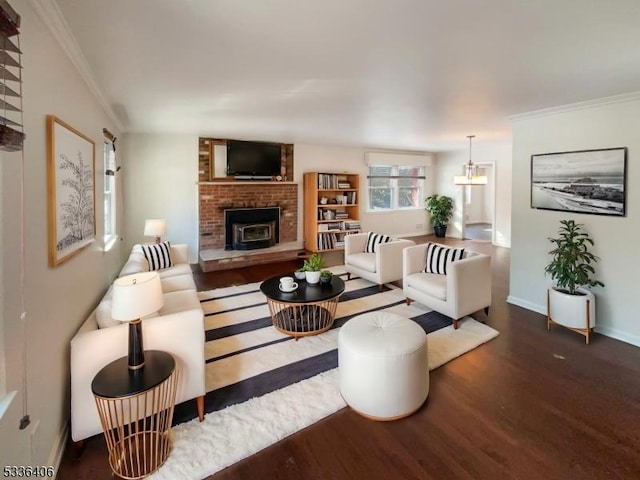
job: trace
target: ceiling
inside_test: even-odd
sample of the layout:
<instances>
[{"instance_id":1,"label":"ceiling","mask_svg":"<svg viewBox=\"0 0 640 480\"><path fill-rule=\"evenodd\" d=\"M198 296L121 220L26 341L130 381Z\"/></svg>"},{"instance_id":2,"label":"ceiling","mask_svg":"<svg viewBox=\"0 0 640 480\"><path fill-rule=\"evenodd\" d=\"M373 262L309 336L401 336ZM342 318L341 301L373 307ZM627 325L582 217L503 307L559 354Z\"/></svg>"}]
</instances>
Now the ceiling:
<instances>
[{"instance_id":1,"label":"ceiling","mask_svg":"<svg viewBox=\"0 0 640 480\"><path fill-rule=\"evenodd\" d=\"M509 141L511 115L640 90L640 0L134 0L49 0L62 14L86 61L90 75L125 131L186 133L223 138L437 151L466 147L466 135L475 134L477 142Z\"/></svg>"}]
</instances>

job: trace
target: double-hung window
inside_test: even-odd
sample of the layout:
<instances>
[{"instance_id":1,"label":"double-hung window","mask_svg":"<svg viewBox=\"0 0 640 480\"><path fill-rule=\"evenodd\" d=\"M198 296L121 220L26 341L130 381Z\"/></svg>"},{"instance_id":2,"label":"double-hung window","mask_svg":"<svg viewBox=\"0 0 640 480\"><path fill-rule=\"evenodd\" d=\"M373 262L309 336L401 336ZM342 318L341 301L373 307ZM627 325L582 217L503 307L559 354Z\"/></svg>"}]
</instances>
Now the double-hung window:
<instances>
[{"instance_id":1,"label":"double-hung window","mask_svg":"<svg viewBox=\"0 0 640 480\"><path fill-rule=\"evenodd\" d=\"M368 206L370 211L382 211L416 209L422 208L425 176L425 166L384 165L369 165L368 169Z\"/></svg>"},{"instance_id":2,"label":"double-hung window","mask_svg":"<svg viewBox=\"0 0 640 480\"><path fill-rule=\"evenodd\" d=\"M104 178L104 241L105 245L109 245L114 240L117 235L116 226L116 179L115 174L117 170L115 153L114 142L109 139L105 138L104 147L104 169L105 173Z\"/></svg>"}]
</instances>

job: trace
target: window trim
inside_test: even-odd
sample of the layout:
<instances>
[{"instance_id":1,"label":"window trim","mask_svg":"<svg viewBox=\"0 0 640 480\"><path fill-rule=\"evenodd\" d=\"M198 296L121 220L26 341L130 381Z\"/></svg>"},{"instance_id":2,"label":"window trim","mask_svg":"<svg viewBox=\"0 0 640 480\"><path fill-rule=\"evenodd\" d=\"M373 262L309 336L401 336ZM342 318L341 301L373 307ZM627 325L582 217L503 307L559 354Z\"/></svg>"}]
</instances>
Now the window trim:
<instances>
[{"instance_id":1,"label":"window trim","mask_svg":"<svg viewBox=\"0 0 640 480\"><path fill-rule=\"evenodd\" d=\"M118 226L117 217L117 185L116 178L117 164L115 142L116 138L105 130L105 136L103 146L103 165L104 169L103 192L103 226L104 232L103 236L104 250L109 251L115 243L118 237L117 226ZM108 194L110 201L109 201L111 220L111 224L109 229L111 233L107 234L107 214L106 199ZM107 156L107 150L114 155L112 159ZM107 192L107 186L111 187Z\"/></svg>"},{"instance_id":2,"label":"window trim","mask_svg":"<svg viewBox=\"0 0 640 480\"><path fill-rule=\"evenodd\" d=\"M419 205L408 207L404 207L398 206L399 194L398 196L399 189L398 180L406 178L419 180L420 184L418 188L424 196L426 175L426 165L399 164L395 165L370 163L366 166L369 173L372 167L390 167L392 175L367 175L367 213L380 213L403 212L414 211L423 209L423 205ZM391 180L392 198L393 204L391 208L385 209L375 209L371 207L370 194L371 188L370 179L382 178ZM399 168L419 169L420 175L399 175Z\"/></svg>"}]
</instances>

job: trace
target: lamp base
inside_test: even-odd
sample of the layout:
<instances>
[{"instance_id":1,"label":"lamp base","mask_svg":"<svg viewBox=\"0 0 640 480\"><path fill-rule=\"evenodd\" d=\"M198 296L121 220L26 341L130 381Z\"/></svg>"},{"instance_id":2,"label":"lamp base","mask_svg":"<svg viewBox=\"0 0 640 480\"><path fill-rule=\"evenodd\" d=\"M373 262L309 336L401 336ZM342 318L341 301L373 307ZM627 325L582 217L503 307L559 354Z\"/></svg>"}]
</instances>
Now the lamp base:
<instances>
[{"instance_id":1,"label":"lamp base","mask_svg":"<svg viewBox=\"0 0 640 480\"><path fill-rule=\"evenodd\" d=\"M128 356L128 366L129 370L139 370L143 368L145 363L143 345L143 341L141 325L141 319L137 319L129 322L129 333Z\"/></svg>"}]
</instances>

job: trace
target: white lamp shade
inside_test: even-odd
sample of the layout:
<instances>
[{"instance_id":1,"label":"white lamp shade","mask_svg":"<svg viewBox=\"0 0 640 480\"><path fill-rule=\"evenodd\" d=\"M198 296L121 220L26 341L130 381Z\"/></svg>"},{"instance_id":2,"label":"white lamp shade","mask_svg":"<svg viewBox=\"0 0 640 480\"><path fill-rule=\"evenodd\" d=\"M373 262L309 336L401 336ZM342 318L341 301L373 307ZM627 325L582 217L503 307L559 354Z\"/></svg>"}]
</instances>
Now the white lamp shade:
<instances>
[{"instance_id":1,"label":"white lamp shade","mask_svg":"<svg viewBox=\"0 0 640 480\"><path fill-rule=\"evenodd\" d=\"M144 235L147 236L161 237L165 235L166 231L166 219L147 219L145 222Z\"/></svg>"},{"instance_id":2,"label":"white lamp shade","mask_svg":"<svg viewBox=\"0 0 640 480\"><path fill-rule=\"evenodd\" d=\"M485 185L489 182L487 176L479 175L475 175L469 176L464 175L460 176L454 176L454 185Z\"/></svg>"},{"instance_id":3,"label":"white lamp shade","mask_svg":"<svg viewBox=\"0 0 640 480\"><path fill-rule=\"evenodd\" d=\"M135 320L155 312L161 309L163 305L163 299L160 278L157 272L145 272L124 276L115 280L113 286L112 313L112 318L121 321L130 321Z\"/></svg>"}]
</instances>

